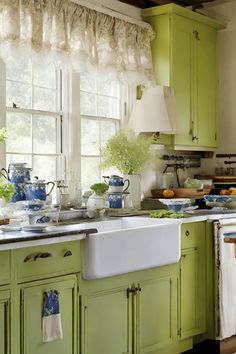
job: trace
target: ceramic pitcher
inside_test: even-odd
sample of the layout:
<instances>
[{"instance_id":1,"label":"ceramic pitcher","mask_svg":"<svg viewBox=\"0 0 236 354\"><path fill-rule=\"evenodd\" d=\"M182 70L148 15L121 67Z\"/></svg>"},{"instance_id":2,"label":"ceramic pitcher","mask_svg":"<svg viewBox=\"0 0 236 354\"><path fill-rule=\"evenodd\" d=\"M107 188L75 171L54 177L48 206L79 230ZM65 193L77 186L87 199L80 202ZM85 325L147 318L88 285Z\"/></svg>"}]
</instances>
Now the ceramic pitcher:
<instances>
[{"instance_id":1,"label":"ceramic pitcher","mask_svg":"<svg viewBox=\"0 0 236 354\"><path fill-rule=\"evenodd\" d=\"M129 183L130 185L129 179L125 179L125 180L121 177L117 175L111 175L110 177L108 176L103 176L105 183L109 184L109 188L108 192L111 193L120 193L125 192L129 187ZM125 188L124 189L125 184L127 184Z\"/></svg>"},{"instance_id":2,"label":"ceramic pitcher","mask_svg":"<svg viewBox=\"0 0 236 354\"><path fill-rule=\"evenodd\" d=\"M35 179L31 182L26 183L25 189L26 197L27 200L33 200L37 199L42 200L46 200L46 198L52 191L55 185L55 183L51 181L49 182L45 182L45 180L43 180ZM51 188L47 194L46 187L50 185L51 185Z\"/></svg>"}]
</instances>

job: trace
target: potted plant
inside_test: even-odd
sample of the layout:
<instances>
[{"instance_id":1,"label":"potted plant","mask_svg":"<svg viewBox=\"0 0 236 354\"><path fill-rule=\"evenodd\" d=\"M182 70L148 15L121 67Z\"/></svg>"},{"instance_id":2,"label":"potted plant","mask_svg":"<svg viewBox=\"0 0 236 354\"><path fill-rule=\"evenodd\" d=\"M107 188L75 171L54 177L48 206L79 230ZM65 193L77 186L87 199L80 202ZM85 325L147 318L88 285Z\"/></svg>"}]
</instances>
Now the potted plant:
<instances>
[{"instance_id":1,"label":"potted plant","mask_svg":"<svg viewBox=\"0 0 236 354\"><path fill-rule=\"evenodd\" d=\"M130 182L130 186L128 190L130 193L132 202L134 208L140 208L141 204L141 179L140 174L148 160L149 160L151 156L150 151L150 146L153 141L153 137L147 137L143 135L136 135L132 130L126 131L121 130L109 139L102 150L102 164L103 168L115 167L123 174L124 178L128 178Z\"/></svg>"},{"instance_id":2,"label":"potted plant","mask_svg":"<svg viewBox=\"0 0 236 354\"><path fill-rule=\"evenodd\" d=\"M2 206L5 202L8 203L9 203L15 191L15 186L13 184L6 182L5 178L4 177L0 177L0 194L1 204Z\"/></svg>"},{"instance_id":3,"label":"potted plant","mask_svg":"<svg viewBox=\"0 0 236 354\"><path fill-rule=\"evenodd\" d=\"M109 187L106 183L96 183L92 185L91 184L90 188L93 192L93 193L88 199L87 206L88 210L92 211L104 209L106 207L105 203L105 199L104 195L107 191Z\"/></svg>"}]
</instances>

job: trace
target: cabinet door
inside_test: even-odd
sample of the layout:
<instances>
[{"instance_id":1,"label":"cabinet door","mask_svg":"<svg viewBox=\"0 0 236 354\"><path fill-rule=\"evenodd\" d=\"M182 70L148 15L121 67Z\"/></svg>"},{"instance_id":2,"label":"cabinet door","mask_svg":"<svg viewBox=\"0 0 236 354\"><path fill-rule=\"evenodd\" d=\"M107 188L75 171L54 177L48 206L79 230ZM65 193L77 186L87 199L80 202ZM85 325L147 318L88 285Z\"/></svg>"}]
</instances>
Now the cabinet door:
<instances>
[{"instance_id":1,"label":"cabinet door","mask_svg":"<svg viewBox=\"0 0 236 354\"><path fill-rule=\"evenodd\" d=\"M56 280L49 280L41 282L30 283L29 285L25 284L21 289L21 354L74 354L77 352L76 337L76 315L77 310L76 305L76 293L77 295L76 278L73 276L69 276ZM63 339L45 343L42 342L42 316L44 293L50 290L57 290L59 295L59 303L62 323Z\"/></svg>"},{"instance_id":2,"label":"cabinet door","mask_svg":"<svg viewBox=\"0 0 236 354\"><path fill-rule=\"evenodd\" d=\"M194 94L194 118L197 123L198 132L197 130L198 145L209 147L216 147L217 145L217 94L217 55L216 46L217 34L214 29L206 25L198 23L200 24L194 24L194 44L195 51L194 55L196 63L195 64Z\"/></svg>"},{"instance_id":3,"label":"cabinet door","mask_svg":"<svg viewBox=\"0 0 236 354\"><path fill-rule=\"evenodd\" d=\"M179 306L180 310L179 319L179 334L181 339L191 337L202 332L204 332L205 328L205 285L205 272L204 261L202 265L200 254L200 248L195 248L184 250L181 257L180 268L180 302Z\"/></svg>"},{"instance_id":4,"label":"cabinet door","mask_svg":"<svg viewBox=\"0 0 236 354\"><path fill-rule=\"evenodd\" d=\"M8 291L0 291L0 353L3 354L10 354L10 342L9 323L9 312L10 296L10 292Z\"/></svg>"},{"instance_id":5,"label":"cabinet door","mask_svg":"<svg viewBox=\"0 0 236 354\"><path fill-rule=\"evenodd\" d=\"M146 282L142 282L138 287L140 290L137 296L138 305L137 310L138 335L139 343L137 353L143 354L150 353L162 353L162 350L172 344L174 340L174 335L176 326L177 300L176 298L177 292L176 280L174 276L165 276L158 279L150 280Z\"/></svg>"},{"instance_id":6,"label":"cabinet door","mask_svg":"<svg viewBox=\"0 0 236 354\"><path fill-rule=\"evenodd\" d=\"M132 354L131 347L131 297L127 297L127 293L125 289L121 288L103 292L88 296L84 301L82 308L82 327L84 332L82 335L83 340L82 351L83 354Z\"/></svg>"},{"instance_id":7,"label":"cabinet door","mask_svg":"<svg viewBox=\"0 0 236 354\"><path fill-rule=\"evenodd\" d=\"M193 42L193 26L192 21L182 17L173 15L172 17L171 42L171 85L174 89L176 100L176 106L179 125L178 129L179 133L174 136L174 143L181 145L193 145L193 136L197 134L196 127L193 120L192 109L192 84L193 60L193 52L192 48Z\"/></svg>"}]
</instances>

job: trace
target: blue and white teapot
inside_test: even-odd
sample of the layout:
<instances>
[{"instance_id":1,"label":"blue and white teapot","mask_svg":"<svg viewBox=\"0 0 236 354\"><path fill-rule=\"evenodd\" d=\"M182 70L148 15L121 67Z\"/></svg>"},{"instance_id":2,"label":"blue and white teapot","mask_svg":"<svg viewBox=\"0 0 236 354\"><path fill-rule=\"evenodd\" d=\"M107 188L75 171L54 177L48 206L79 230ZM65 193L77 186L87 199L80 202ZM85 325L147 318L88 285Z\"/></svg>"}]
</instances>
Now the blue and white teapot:
<instances>
[{"instance_id":1,"label":"blue and white teapot","mask_svg":"<svg viewBox=\"0 0 236 354\"><path fill-rule=\"evenodd\" d=\"M123 177L121 177L117 175L111 175L110 177L108 176L103 176L105 183L106 183L110 186L109 187L108 193L122 193L126 191L129 187L130 181L127 179L124 180ZM125 188L125 184L127 184L126 186Z\"/></svg>"},{"instance_id":2,"label":"blue and white teapot","mask_svg":"<svg viewBox=\"0 0 236 354\"><path fill-rule=\"evenodd\" d=\"M37 199L42 200L46 200L46 198L52 191L55 185L55 183L51 181L49 182L45 182L45 180L40 180L36 177L35 177L32 182L27 182L25 187L26 199L29 200L33 200ZM48 193L45 188L51 184L52 186L51 188Z\"/></svg>"}]
</instances>

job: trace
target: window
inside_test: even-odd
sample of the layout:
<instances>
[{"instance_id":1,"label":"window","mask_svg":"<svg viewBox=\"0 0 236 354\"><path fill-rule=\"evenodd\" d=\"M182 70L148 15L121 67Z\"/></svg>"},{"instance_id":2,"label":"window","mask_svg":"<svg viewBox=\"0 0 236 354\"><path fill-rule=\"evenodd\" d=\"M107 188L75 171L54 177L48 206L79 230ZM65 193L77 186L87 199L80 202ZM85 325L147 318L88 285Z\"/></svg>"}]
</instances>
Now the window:
<instances>
[{"instance_id":1,"label":"window","mask_svg":"<svg viewBox=\"0 0 236 354\"><path fill-rule=\"evenodd\" d=\"M6 126L8 131L8 135L6 145L6 165L12 162L25 162L33 169L32 176L37 175L40 179L53 180L60 178L60 167L62 148L62 121L63 117L62 110L62 79L61 72L55 68L54 64L48 65L32 64L31 59L21 64L20 60L9 59L6 64Z\"/></svg>"},{"instance_id":2,"label":"window","mask_svg":"<svg viewBox=\"0 0 236 354\"><path fill-rule=\"evenodd\" d=\"M93 75L85 74L80 75L80 105L81 127L81 183L82 187L88 187L92 184L101 181L102 175L105 171L101 171L101 148L110 137L120 128L122 113L122 105L125 88L120 85L117 81L104 78L100 78L94 79Z\"/></svg>"}]
</instances>

